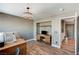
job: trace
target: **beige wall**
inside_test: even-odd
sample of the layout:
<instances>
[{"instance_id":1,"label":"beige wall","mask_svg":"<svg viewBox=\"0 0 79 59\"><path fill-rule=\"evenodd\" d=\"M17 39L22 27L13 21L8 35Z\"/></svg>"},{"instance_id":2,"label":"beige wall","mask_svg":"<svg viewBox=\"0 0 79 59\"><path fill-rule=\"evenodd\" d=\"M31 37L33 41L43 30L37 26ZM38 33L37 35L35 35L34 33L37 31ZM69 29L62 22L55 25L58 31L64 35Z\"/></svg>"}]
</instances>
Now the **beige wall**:
<instances>
[{"instance_id":1,"label":"beige wall","mask_svg":"<svg viewBox=\"0 0 79 59\"><path fill-rule=\"evenodd\" d=\"M33 37L33 22L31 21L26 20L22 18L10 15L4 14L1 13L0 16L0 32L15 32L19 34L19 36L23 37L25 39L32 39Z\"/></svg>"}]
</instances>

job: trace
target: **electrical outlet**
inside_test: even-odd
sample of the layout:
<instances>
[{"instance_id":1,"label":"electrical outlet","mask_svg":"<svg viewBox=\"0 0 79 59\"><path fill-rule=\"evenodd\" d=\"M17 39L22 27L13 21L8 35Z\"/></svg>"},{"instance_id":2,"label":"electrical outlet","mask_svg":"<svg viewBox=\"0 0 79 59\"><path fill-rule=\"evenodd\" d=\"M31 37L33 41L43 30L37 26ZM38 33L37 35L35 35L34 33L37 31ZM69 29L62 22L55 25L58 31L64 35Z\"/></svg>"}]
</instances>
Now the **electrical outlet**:
<instances>
[{"instance_id":1,"label":"electrical outlet","mask_svg":"<svg viewBox=\"0 0 79 59\"><path fill-rule=\"evenodd\" d=\"M58 43L56 40L56 45Z\"/></svg>"}]
</instances>

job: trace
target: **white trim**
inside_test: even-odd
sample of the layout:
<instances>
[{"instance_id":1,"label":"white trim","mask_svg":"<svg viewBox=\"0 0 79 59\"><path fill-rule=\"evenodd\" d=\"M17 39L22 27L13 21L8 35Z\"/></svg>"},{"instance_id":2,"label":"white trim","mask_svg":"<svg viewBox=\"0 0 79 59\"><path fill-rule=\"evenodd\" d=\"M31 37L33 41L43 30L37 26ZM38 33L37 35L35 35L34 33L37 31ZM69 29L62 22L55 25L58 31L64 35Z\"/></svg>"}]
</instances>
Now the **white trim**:
<instances>
[{"instance_id":1,"label":"white trim","mask_svg":"<svg viewBox=\"0 0 79 59\"><path fill-rule=\"evenodd\" d=\"M34 22L34 31L33 34L35 40L36 38L36 31L37 29L36 22Z\"/></svg>"},{"instance_id":2,"label":"white trim","mask_svg":"<svg viewBox=\"0 0 79 59\"><path fill-rule=\"evenodd\" d=\"M59 20L71 18L75 18L74 19L76 18L76 14L73 15L75 16L63 17L59 17ZM60 35L60 40L59 38L60 42L60 48L61 46L61 31L59 31ZM76 35L75 36L75 42L76 40ZM76 24L75 26L75 31L76 29ZM60 22L60 27L61 27L61 23ZM76 34L76 32L74 33ZM75 44L75 46L76 46L76 45ZM60 28L60 29L61 29L61 28Z\"/></svg>"},{"instance_id":3,"label":"white trim","mask_svg":"<svg viewBox=\"0 0 79 59\"><path fill-rule=\"evenodd\" d=\"M29 39L25 41L28 42L36 39Z\"/></svg>"},{"instance_id":4,"label":"white trim","mask_svg":"<svg viewBox=\"0 0 79 59\"><path fill-rule=\"evenodd\" d=\"M52 47L60 48L61 47L53 44L52 43Z\"/></svg>"},{"instance_id":5,"label":"white trim","mask_svg":"<svg viewBox=\"0 0 79 59\"><path fill-rule=\"evenodd\" d=\"M59 48L61 48L61 19L59 17Z\"/></svg>"},{"instance_id":6,"label":"white trim","mask_svg":"<svg viewBox=\"0 0 79 59\"><path fill-rule=\"evenodd\" d=\"M73 18L75 18L75 14L74 16L71 16L67 17L69 16L65 17L58 17L61 19Z\"/></svg>"},{"instance_id":7,"label":"white trim","mask_svg":"<svg viewBox=\"0 0 79 59\"><path fill-rule=\"evenodd\" d=\"M77 53L77 20L78 14L79 13L75 12L74 16L64 17L58 18L61 19L73 18L75 19L75 28L73 29L75 29L74 33L75 31L75 56ZM60 44L61 46L61 43ZM61 48L61 47L60 46L60 48Z\"/></svg>"},{"instance_id":8,"label":"white trim","mask_svg":"<svg viewBox=\"0 0 79 59\"><path fill-rule=\"evenodd\" d=\"M77 53L77 20L78 14L79 13L75 12L75 32L74 30L75 34L75 56Z\"/></svg>"}]
</instances>

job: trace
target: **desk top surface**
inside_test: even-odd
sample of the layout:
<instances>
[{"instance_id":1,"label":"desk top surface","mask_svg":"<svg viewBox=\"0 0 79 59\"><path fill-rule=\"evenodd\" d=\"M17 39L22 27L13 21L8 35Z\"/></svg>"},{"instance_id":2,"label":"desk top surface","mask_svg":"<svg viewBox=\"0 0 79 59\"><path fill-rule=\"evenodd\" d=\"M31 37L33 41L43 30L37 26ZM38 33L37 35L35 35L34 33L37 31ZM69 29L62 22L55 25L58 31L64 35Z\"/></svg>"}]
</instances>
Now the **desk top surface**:
<instances>
[{"instance_id":1,"label":"desk top surface","mask_svg":"<svg viewBox=\"0 0 79 59\"><path fill-rule=\"evenodd\" d=\"M16 42L7 43L3 46L5 47L0 47L0 51L11 47L18 45L25 43L26 43L26 41L22 39L17 39Z\"/></svg>"}]
</instances>

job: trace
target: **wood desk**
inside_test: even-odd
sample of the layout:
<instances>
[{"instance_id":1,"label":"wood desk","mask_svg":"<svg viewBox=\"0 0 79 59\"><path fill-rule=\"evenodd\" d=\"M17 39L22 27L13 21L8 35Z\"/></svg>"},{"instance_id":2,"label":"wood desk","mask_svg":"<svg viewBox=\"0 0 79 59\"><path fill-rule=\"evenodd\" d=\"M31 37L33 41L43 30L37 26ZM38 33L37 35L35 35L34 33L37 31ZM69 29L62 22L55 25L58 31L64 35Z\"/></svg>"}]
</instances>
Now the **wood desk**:
<instances>
[{"instance_id":1,"label":"wood desk","mask_svg":"<svg viewBox=\"0 0 79 59\"><path fill-rule=\"evenodd\" d=\"M26 53L26 41L22 39L17 39L17 41L12 43L8 43L3 46L5 47L0 47L0 52L7 53L8 54L12 53L16 51L16 48L20 48L20 55L25 55Z\"/></svg>"}]
</instances>

